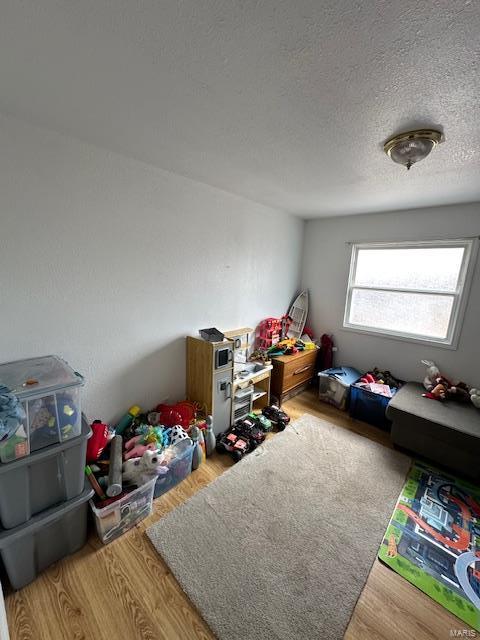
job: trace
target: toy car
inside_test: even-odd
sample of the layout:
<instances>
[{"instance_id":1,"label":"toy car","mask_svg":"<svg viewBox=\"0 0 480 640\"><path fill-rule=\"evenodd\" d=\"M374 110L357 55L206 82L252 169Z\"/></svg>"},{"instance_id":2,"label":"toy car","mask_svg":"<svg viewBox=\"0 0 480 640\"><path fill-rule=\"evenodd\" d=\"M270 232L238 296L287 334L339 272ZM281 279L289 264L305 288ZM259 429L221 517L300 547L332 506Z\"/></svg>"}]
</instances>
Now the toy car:
<instances>
[{"instance_id":1,"label":"toy car","mask_svg":"<svg viewBox=\"0 0 480 640\"><path fill-rule=\"evenodd\" d=\"M227 432L219 435L217 439L216 450L220 453L230 453L236 462L242 459L245 454L254 450L260 444L264 441L266 436L263 430L258 426L257 421L247 416L245 419L241 420Z\"/></svg>"},{"instance_id":2,"label":"toy car","mask_svg":"<svg viewBox=\"0 0 480 640\"><path fill-rule=\"evenodd\" d=\"M266 435L262 428L258 425L257 420L249 416L241 420L233 427L232 431L249 442L250 450L254 449L265 440Z\"/></svg>"},{"instance_id":3,"label":"toy car","mask_svg":"<svg viewBox=\"0 0 480 640\"><path fill-rule=\"evenodd\" d=\"M290 421L290 418L285 412L275 405L271 405L264 408L262 413L276 426L278 430L283 431Z\"/></svg>"},{"instance_id":4,"label":"toy car","mask_svg":"<svg viewBox=\"0 0 480 640\"><path fill-rule=\"evenodd\" d=\"M246 453L251 450L249 443L246 439L242 438L231 430L219 435L216 446L216 451L220 453L230 453L232 456L235 462L241 460Z\"/></svg>"},{"instance_id":5,"label":"toy car","mask_svg":"<svg viewBox=\"0 0 480 640\"><path fill-rule=\"evenodd\" d=\"M272 430L272 423L266 416L261 413L258 414L253 412L249 414L248 413L248 417L256 421L257 425L265 432L268 432Z\"/></svg>"}]
</instances>

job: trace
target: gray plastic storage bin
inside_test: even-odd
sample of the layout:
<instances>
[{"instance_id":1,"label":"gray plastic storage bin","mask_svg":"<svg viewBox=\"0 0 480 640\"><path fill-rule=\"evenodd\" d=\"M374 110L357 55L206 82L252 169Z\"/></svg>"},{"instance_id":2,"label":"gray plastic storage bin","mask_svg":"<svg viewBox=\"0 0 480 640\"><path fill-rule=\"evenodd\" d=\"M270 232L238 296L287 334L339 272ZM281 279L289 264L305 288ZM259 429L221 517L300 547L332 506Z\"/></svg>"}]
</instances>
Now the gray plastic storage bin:
<instances>
[{"instance_id":1,"label":"gray plastic storage bin","mask_svg":"<svg viewBox=\"0 0 480 640\"><path fill-rule=\"evenodd\" d=\"M319 382L319 400L333 405L339 409L345 410L348 404L350 392L350 386L360 378L361 372L355 368L349 367L337 367L318 372Z\"/></svg>"},{"instance_id":2,"label":"gray plastic storage bin","mask_svg":"<svg viewBox=\"0 0 480 640\"><path fill-rule=\"evenodd\" d=\"M28 455L32 452L80 435L81 429L81 389L85 380L57 355L40 357L0 364L0 383L6 386L22 403L26 417L18 423L15 432L4 438L0 444L0 459L3 464Z\"/></svg>"},{"instance_id":3,"label":"gray plastic storage bin","mask_svg":"<svg viewBox=\"0 0 480 640\"><path fill-rule=\"evenodd\" d=\"M93 491L88 485L79 496L56 507L50 509L34 517L26 523L15 528L0 533L0 554L10 582L14 589L20 589L35 579L39 573L55 562L80 549L86 543L88 501L93 495Z\"/></svg>"},{"instance_id":4,"label":"gray plastic storage bin","mask_svg":"<svg viewBox=\"0 0 480 640\"><path fill-rule=\"evenodd\" d=\"M87 441L92 434L85 417L83 417L81 435L45 449L5 465L0 464L0 523L2 528L9 529L28 521L31 517L52 506L76 497L81 493L84 487L85 474L84 476Z\"/></svg>"}]
</instances>

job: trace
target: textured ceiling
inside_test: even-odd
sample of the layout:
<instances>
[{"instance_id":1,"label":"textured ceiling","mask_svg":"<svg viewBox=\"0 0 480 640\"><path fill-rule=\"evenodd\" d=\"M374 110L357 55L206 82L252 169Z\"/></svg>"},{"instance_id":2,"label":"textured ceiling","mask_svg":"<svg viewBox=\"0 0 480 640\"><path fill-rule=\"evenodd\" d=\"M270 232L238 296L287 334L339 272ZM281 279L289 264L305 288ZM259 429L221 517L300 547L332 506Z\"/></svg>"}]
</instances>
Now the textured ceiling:
<instances>
[{"instance_id":1,"label":"textured ceiling","mask_svg":"<svg viewBox=\"0 0 480 640\"><path fill-rule=\"evenodd\" d=\"M0 111L133 157L254 200L306 217L366 212L480 200L480 38L480 3L476 0L235 0L2 0L0 28ZM388 135L413 126L431 124L442 126L447 141L409 172L387 159L380 146Z\"/></svg>"}]
</instances>

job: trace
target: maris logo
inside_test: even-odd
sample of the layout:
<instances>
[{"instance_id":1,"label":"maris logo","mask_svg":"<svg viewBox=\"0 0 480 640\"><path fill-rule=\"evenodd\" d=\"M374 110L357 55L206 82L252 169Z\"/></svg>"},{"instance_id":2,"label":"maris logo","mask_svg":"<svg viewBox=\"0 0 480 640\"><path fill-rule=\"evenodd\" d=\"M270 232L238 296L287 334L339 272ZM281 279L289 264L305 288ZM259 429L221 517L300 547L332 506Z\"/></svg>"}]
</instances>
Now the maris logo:
<instances>
[{"instance_id":1,"label":"maris logo","mask_svg":"<svg viewBox=\"0 0 480 640\"><path fill-rule=\"evenodd\" d=\"M471 629L454 629L450 630L450 637L457 638L478 638L477 633L475 630Z\"/></svg>"}]
</instances>

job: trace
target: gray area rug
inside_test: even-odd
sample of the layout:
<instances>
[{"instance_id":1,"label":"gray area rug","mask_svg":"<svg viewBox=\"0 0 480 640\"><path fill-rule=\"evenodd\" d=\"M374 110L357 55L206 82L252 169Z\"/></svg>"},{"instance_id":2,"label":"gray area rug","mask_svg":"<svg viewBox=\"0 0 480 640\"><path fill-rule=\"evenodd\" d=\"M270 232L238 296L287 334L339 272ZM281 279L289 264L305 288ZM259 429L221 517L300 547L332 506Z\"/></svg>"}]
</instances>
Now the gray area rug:
<instances>
[{"instance_id":1,"label":"gray area rug","mask_svg":"<svg viewBox=\"0 0 480 640\"><path fill-rule=\"evenodd\" d=\"M378 550L410 464L409 458L346 430L309 415L304 415L282 433L277 435L147 530L149 537L205 620L220 640L305 640L342 638Z\"/></svg>"}]
</instances>

